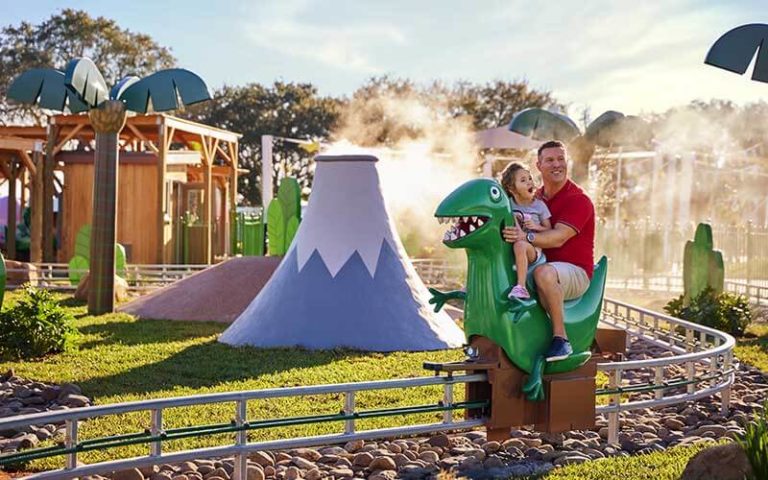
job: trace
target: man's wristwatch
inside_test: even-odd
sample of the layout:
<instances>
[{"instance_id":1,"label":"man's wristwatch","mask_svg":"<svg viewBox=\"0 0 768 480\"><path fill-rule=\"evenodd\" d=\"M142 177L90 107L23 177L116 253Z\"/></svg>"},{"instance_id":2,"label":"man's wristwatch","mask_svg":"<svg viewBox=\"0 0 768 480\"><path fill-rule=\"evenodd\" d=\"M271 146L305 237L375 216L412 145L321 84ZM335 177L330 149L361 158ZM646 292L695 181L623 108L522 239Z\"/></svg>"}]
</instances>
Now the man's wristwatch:
<instances>
[{"instance_id":1,"label":"man's wristwatch","mask_svg":"<svg viewBox=\"0 0 768 480\"><path fill-rule=\"evenodd\" d=\"M529 243L533 244L535 237L535 236L534 232L528 232L526 235L526 239Z\"/></svg>"}]
</instances>

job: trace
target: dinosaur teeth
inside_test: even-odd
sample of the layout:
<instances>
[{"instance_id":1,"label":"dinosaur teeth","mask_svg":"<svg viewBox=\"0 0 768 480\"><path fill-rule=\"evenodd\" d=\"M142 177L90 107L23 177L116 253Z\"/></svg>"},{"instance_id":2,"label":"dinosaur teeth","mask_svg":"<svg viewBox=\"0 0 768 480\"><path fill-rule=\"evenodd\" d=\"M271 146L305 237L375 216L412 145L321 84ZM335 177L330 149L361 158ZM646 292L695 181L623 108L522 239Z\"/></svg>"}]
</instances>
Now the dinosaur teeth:
<instances>
[{"instance_id":1,"label":"dinosaur teeth","mask_svg":"<svg viewBox=\"0 0 768 480\"><path fill-rule=\"evenodd\" d=\"M464 223L466 223L468 221L468 217L461 217L461 221Z\"/></svg>"},{"instance_id":2,"label":"dinosaur teeth","mask_svg":"<svg viewBox=\"0 0 768 480\"><path fill-rule=\"evenodd\" d=\"M474 225L470 225L469 227L469 231L470 233L474 231L475 230L475 226Z\"/></svg>"},{"instance_id":3,"label":"dinosaur teeth","mask_svg":"<svg viewBox=\"0 0 768 480\"><path fill-rule=\"evenodd\" d=\"M452 241L457 239L458 237L454 232L450 232L449 239L450 240Z\"/></svg>"},{"instance_id":4,"label":"dinosaur teeth","mask_svg":"<svg viewBox=\"0 0 768 480\"><path fill-rule=\"evenodd\" d=\"M474 216L473 216L471 217L470 217L472 222L475 223L477 222L478 217Z\"/></svg>"},{"instance_id":5,"label":"dinosaur teeth","mask_svg":"<svg viewBox=\"0 0 768 480\"><path fill-rule=\"evenodd\" d=\"M483 219L479 218L478 218L477 222L478 226L479 227L483 225L484 223Z\"/></svg>"},{"instance_id":6,"label":"dinosaur teeth","mask_svg":"<svg viewBox=\"0 0 768 480\"><path fill-rule=\"evenodd\" d=\"M464 237L466 234L467 233L462 230L460 230L459 233L459 238Z\"/></svg>"}]
</instances>

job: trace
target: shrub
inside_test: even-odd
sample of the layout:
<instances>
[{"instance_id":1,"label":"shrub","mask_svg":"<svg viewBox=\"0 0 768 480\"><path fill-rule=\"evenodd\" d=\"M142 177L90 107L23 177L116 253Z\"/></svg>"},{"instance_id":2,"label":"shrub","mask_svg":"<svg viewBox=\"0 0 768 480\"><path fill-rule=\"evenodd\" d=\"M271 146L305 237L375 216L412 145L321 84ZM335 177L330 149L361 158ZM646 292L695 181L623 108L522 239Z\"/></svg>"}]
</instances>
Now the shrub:
<instances>
[{"instance_id":1,"label":"shrub","mask_svg":"<svg viewBox=\"0 0 768 480\"><path fill-rule=\"evenodd\" d=\"M33 358L65 350L78 333L71 325L73 317L56 299L50 291L26 286L21 297L15 306L0 313L0 358L9 359L24 359Z\"/></svg>"},{"instance_id":2,"label":"shrub","mask_svg":"<svg viewBox=\"0 0 768 480\"><path fill-rule=\"evenodd\" d=\"M749 305L748 300L745 296L726 292L718 293L708 286L686 305L683 296L673 299L663 309L672 316L723 331L734 335L741 336L752 321L752 312Z\"/></svg>"},{"instance_id":3,"label":"shrub","mask_svg":"<svg viewBox=\"0 0 768 480\"><path fill-rule=\"evenodd\" d=\"M753 478L760 479L768 479L768 415L765 410L768 409L768 403L766 403L763 409L747 427L744 439L739 441L746 454L752 467L753 473Z\"/></svg>"}]
</instances>

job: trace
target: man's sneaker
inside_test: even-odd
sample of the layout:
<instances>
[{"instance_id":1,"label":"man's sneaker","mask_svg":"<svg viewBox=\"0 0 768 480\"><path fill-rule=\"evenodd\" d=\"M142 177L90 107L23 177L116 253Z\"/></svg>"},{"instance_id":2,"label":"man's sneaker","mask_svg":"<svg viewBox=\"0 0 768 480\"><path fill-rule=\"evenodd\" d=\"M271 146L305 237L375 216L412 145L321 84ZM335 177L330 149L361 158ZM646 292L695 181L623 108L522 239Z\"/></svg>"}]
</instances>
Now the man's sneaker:
<instances>
[{"instance_id":1,"label":"man's sneaker","mask_svg":"<svg viewBox=\"0 0 768 480\"><path fill-rule=\"evenodd\" d=\"M546 362L552 362L568 358L573 352L570 342L566 339L558 336L554 336L551 344L546 354Z\"/></svg>"},{"instance_id":2,"label":"man's sneaker","mask_svg":"<svg viewBox=\"0 0 768 480\"><path fill-rule=\"evenodd\" d=\"M518 299L529 299L530 295L525 286L517 285L513 287L508 296L509 299L517 298Z\"/></svg>"}]
</instances>

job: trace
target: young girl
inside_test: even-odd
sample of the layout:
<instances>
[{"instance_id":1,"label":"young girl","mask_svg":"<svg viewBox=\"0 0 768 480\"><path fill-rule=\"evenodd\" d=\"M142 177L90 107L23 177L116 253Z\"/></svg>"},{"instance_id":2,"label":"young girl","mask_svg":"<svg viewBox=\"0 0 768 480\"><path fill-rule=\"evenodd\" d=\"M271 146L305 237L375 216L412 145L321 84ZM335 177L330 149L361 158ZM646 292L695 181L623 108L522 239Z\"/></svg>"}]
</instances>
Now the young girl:
<instances>
[{"instance_id":1,"label":"young girl","mask_svg":"<svg viewBox=\"0 0 768 480\"><path fill-rule=\"evenodd\" d=\"M501 175L501 184L509 197L512 209L518 223L525 232L538 232L551 229L550 213L543 201L535 197L535 186L530 172L519 163L511 163L503 171ZM541 249L535 247L524 239L514 243L513 247L517 274L517 283L509 293L509 299L529 299L530 295L525 285L528 266L537 259L541 253Z\"/></svg>"}]
</instances>

